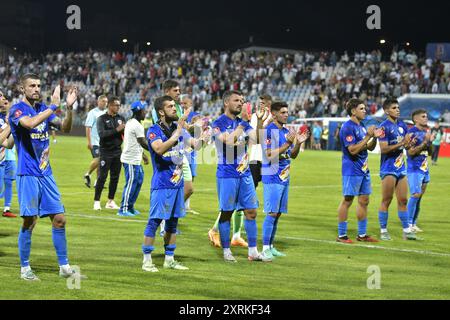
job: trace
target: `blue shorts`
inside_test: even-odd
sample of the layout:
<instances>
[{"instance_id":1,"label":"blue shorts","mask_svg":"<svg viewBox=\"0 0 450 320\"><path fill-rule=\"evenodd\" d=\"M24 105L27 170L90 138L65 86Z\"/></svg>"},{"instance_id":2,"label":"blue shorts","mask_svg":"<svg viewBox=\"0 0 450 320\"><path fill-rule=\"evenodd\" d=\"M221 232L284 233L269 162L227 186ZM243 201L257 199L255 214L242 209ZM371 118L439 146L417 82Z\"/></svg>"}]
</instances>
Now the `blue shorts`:
<instances>
[{"instance_id":1,"label":"blue shorts","mask_svg":"<svg viewBox=\"0 0 450 320\"><path fill-rule=\"evenodd\" d=\"M150 211L149 211L151 219L160 219L167 220L173 217L177 218L181 218L186 215L184 201L184 188L178 188L176 189L159 189L151 191L150 202Z\"/></svg>"},{"instance_id":2,"label":"blue shorts","mask_svg":"<svg viewBox=\"0 0 450 320\"><path fill-rule=\"evenodd\" d=\"M288 199L289 185L276 184L275 183L271 184L263 184L264 196L264 213L287 213Z\"/></svg>"},{"instance_id":3,"label":"blue shorts","mask_svg":"<svg viewBox=\"0 0 450 320\"><path fill-rule=\"evenodd\" d=\"M423 173L425 172L414 172L412 173L408 173L407 176L409 186L410 194L418 194L422 193L422 185L430 182L430 179L429 172Z\"/></svg>"},{"instance_id":4,"label":"blue shorts","mask_svg":"<svg viewBox=\"0 0 450 320\"><path fill-rule=\"evenodd\" d=\"M20 209L20 216L34 216L45 217L52 214L60 214L65 212L65 209L61 201L61 197L52 174L49 176L38 177L32 176L17 176L17 191Z\"/></svg>"},{"instance_id":5,"label":"blue shorts","mask_svg":"<svg viewBox=\"0 0 450 320\"><path fill-rule=\"evenodd\" d=\"M372 191L371 185L371 181L370 174L366 176L343 176L342 182L343 192L343 196L351 196L370 195Z\"/></svg>"},{"instance_id":6,"label":"blue shorts","mask_svg":"<svg viewBox=\"0 0 450 320\"><path fill-rule=\"evenodd\" d=\"M251 175L239 178L217 178L217 188L219 200L219 210L224 211L238 211L246 209L255 209L259 207L258 201L255 188L252 177Z\"/></svg>"},{"instance_id":7,"label":"blue shorts","mask_svg":"<svg viewBox=\"0 0 450 320\"><path fill-rule=\"evenodd\" d=\"M5 170L4 179L12 180L16 180L16 170L17 168L16 161L12 160L7 160L3 163L5 163Z\"/></svg>"},{"instance_id":8,"label":"blue shorts","mask_svg":"<svg viewBox=\"0 0 450 320\"><path fill-rule=\"evenodd\" d=\"M393 176L397 179L395 180L399 180L405 177L406 177L406 172L402 172L404 171L400 172L380 172L380 177L382 181L386 176Z\"/></svg>"}]
</instances>

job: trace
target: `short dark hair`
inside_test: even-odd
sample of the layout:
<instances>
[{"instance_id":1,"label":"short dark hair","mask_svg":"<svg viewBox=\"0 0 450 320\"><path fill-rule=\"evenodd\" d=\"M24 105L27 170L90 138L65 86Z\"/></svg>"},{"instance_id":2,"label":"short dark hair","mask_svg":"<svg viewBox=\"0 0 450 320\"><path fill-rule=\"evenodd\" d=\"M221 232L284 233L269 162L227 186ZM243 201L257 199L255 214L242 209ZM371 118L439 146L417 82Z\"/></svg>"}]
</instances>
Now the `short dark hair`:
<instances>
[{"instance_id":1,"label":"short dark hair","mask_svg":"<svg viewBox=\"0 0 450 320\"><path fill-rule=\"evenodd\" d=\"M121 100L119 97L115 96L110 96L108 99L108 105L112 104L114 101L119 101L120 104Z\"/></svg>"},{"instance_id":2,"label":"short dark hair","mask_svg":"<svg viewBox=\"0 0 450 320\"><path fill-rule=\"evenodd\" d=\"M284 101L276 101L278 102L274 102L271 106L271 111L275 111L277 112L279 111L283 108L288 108L288 104Z\"/></svg>"},{"instance_id":3,"label":"short dark hair","mask_svg":"<svg viewBox=\"0 0 450 320\"><path fill-rule=\"evenodd\" d=\"M393 104L399 104L398 100L394 97L390 97L386 98L386 99L383 104L383 110L385 110L391 106Z\"/></svg>"},{"instance_id":4,"label":"short dark hair","mask_svg":"<svg viewBox=\"0 0 450 320\"><path fill-rule=\"evenodd\" d=\"M425 114L428 112L424 109L417 109L413 111L412 114L411 118L414 123L415 123L414 121L414 117L420 114Z\"/></svg>"},{"instance_id":5,"label":"short dark hair","mask_svg":"<svg viewBox=\"0 0 450 320\"><path fill-rule=\"evenodd\" d=\"M243 95L242 92L235 90L228 90L230 91L225 91L222 97L223 102L224 102L229 99L232 95Z\"/></svg>"},{"instance_id":6,"label":"short dark hair","mask_svg":"<svg viewBox=\"0 0 450 320\"><path fill-rule=\"evenodd\" d=\"M260 99L268 101L272 101L272 99L271 95L267 94L262 94L264 95L260 95Z\"/></svg>"},{"instance_id":7,"label":"short dark hair","mask_svg":"<svg viewBox=\"0 0 450 320\"><path fill-rule=\"evenodd\" d=\"M37 74L33 73L27 73L23 75L20 79L20 83L23 84L26 80L31 79L36 80L40 80L40 78Z\"/></svg>"},{"instance_id":8,"label":"short dark hair","mask_svg":"<svg viewBox=\"0 0 450 320\"><path fill-rule=\"evenodd\" d=\"M166 91L179 86L179 83L177 81L169 79L170 80L165 80L162 85L162 88L163 92L167 92Z\"/></svg>"},{"instance_id":9,"label":"short dark hair","mask_svg":"<svg viewBox=\"0 0 450 320\"><path fill-rule=\"evenodd\" d=\"M167 101L173 101L175 100L171 97L167 95L164 96L156 98L154 104L155 110L157 114L157 117L160 118L159 111L163 110L164 106L164 103Z\"/></svg>"},{"instance_id":10,"label":"short dark hair","mask_svg":"<svg viewBox=\"0 0 450 320\"><path fill-rule=\"evenodd\" d=\"M361 100L356 98L351 98L353 99L348 100L345 106L345 107L347 114L351 116L351 110L352 110L358 107L360 105L365 103Z\"/></svg>"}]
</instances>

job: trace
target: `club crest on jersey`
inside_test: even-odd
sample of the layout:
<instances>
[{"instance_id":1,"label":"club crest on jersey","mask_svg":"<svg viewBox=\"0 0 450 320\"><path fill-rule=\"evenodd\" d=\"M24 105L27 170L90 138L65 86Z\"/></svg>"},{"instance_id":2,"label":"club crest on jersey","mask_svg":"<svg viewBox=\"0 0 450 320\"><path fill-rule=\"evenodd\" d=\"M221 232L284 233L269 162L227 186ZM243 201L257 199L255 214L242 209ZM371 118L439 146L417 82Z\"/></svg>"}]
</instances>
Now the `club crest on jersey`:
<instances>
[{"instance_id":1,"label":"club crest on jersey","mask_svg":"<svg viewBox=\"0 0 450 320\"><path fill-rule=\"evenodd\" d=\"M348 142L352 142L354 138L353 137L352 135L348 135L346 138L347 143Z\"/></svg>"},{"instance_id":2,"label":"club crest on jersey","mask_svg":"<svg viewBox=\"0 0 450 320\"><path fill-rule=\"evenodd\" d=\"M219 134L220 133L220 129L217 127L215 128L214 129L214 134Z\"/></svg>"},{"instance_id":3,"label":"club crest on jersey","mask_svg":"<svg viewBox=\"0 0 450 320\"><path fill-rule=\"evenodd\" d=\"M22 111L20 110L16 110L14 114L14 117L17 118L21 116L22 115Z\"/></svg>"}]
</instances>

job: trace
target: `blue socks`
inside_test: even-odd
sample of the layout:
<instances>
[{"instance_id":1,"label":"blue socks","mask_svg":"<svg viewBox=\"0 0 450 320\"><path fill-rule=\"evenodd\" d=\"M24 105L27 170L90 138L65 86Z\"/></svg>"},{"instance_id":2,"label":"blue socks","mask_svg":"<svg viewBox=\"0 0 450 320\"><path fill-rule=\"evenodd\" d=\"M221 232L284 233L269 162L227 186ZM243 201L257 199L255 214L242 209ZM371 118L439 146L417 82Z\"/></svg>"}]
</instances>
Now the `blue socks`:
<instances>
[{"instance_id":1,"label":"blue socks","mask_svg":"<svg viewBox=\"0 0 450 320\"><path fill-rule=\"evenodd\" d=\"M339 222L338 225L338 236L341 237L345 236L347 233L347 225L348 225L347 221L342 221L344 222Z\"/></svg>"},{"instance_id":2,"label":"blue socks","mask_svg":"<svg viewBox=\"0 0 450 320\"><path fill-rule=\"evenodd\" d=\"M68 264L67 251L65 228L58 228L58 229L53 227L52 230L52 238L53 242L56 252L58 260L59 266Z\"/></svg>"},{"instance_id":3,"label":"blue socks","mask_svg":"<svg viewBox=\"0 0 450 320\"><path fill-rule=\"evenodd\" d=\"M164 245L165 251L165 255L168 256L174 256L174 252L176 248L176 244L171 244L169 245Z\"/></svg>"},{"instance_id":4,"label":"blue socks","mask_svg":"<svg viewBox=\"0 0 450 320\"><path fill-rule=\"evenodd\" d=\"M415 219L414 219L416 215L417 209L418 207L420 211L420 207L418 205L420 201L421 198L411 197L408 202L408 207L407 205L408 213L408 223L412 225Z\"/></svg>"},{"instance_id":5,"label":"blue socks","mask_svg":"<svg viewBox=\"0 0 450 320\"><path fill-rule=\"evenodd\" d=\"M388 218L388 212L379 211L378 215L380 227L381 229L385 229L387 228Z\"/></svg>"},{"instance_id":6,"label":"blue socks","mask_svg":"<svg viewBox=\"0 0 450 320\"><path fill-rule=\"evenodd\" d=\"M415 225L417 221L419 215L420 209L420 205L422 197L416 198L417 197L412 197L409 199L408 206L408 212L409 224L411 225Z\"/></svg>"},{"instance_id":7,"label":"blue socks","mask_svg":"<svg viewBox=\"0 0 450 320\"><path fill-rule=\"evenodd\" d=\"M407 229L409 228L408 217L408 212L406 211L398 211L398 216L401 221L403 229Z\"/></svg>"},{"instance_id":8,"label":"blue socks","mask_svg":"<svg viewBox=\"0 0 450 320\"><path fill-rule=\"evenodd\" d=\"M270 245L273 245L274 240L277 229L279 218L280 217L276 217L275 220L272 233L270 240Z\"/></svg>"},{"instance_id":9,"label":"blue socks","mask_svg":"<svg viewBox=\"0 0 450 320\"><path fill-rule=\"evenodd\" d=\"M416 209L413 220L413 225L416 225L420 210L420 206L422 197L420 197L418 202L417 203Z\"/></svg>"},{"instance_id":10,"label":"blue socks","mask_svg":"<svg viewBox=\"0 0 450 320\"><path fill-rule=\"evenodd\" d=\"M358 235L361 236L365 236L367 232L367 218L363 219L365 220L358 221Z\"/></svg>"},{"instance_id":11,"label":"blue socks","mask_svg":"<svg viewBox=\"0 0 450 320\"><path fill-rule=\"evenodd\" d=\"M222 222L220 220L218 226L219 230L222 248L225 249L230 248L230 221L226 221ZM247 234L248 236L248 232L247 230Z\"/></svg>"},{"instance_id":12,"label":"blue socks","mask_svg":"<svg viewBox=\"0 0 450 320\"><path fill-rule=\"evenodd\" d=\"M8 179L4 179L5 188L4 191L4 206L6 207L10 207L11 205L13 192L12 194L12 180Z\"/></svg>"},{"instance_id":13,"label":"blue socks","mask_svg":"<svg viewBox=\"0 0 450 320\"><path fill-rule=\"evenodd\" d=\"M271 243L272 234L274 229L276 218L268 214L267 214L263 223L262 231L263 235L263 245L270 245Z\"/></svg>"},{"instance_id":14,"label":"blue socks","mask_svg":"<svg viewBox=\"0 0 450 320\"><path fill-rule=\"evenodd\" d=\"M29 266L29 260L31 248L31 241L32 231L30 230L21 228L19 232L18 241L19 254L21 265L21 267L25 267Z\"/></svg>"},{"instance_id":15,"label":"blue socks","mask_svg":"<svg viewBox=\"0 0 450 320\"><path fill-rule=\"evenodd\" d=\"M246 231L248 243L248 247L251 248L257 247L257 229L256 220L252 220L244 219L244 226Z\"/></svg>"},{"instance_id":16,"label":"blue socks","mask_svg":"<svg viewBox=\"0 0 450 320\"><path fill-rule=\"evenodd\" d=\"M153 250L154 252L154 246L149 246L151 245L145 246L147 245L142 245L142 250L143 254L151 254L152 252Z\"/></svg>"}]
</instances>

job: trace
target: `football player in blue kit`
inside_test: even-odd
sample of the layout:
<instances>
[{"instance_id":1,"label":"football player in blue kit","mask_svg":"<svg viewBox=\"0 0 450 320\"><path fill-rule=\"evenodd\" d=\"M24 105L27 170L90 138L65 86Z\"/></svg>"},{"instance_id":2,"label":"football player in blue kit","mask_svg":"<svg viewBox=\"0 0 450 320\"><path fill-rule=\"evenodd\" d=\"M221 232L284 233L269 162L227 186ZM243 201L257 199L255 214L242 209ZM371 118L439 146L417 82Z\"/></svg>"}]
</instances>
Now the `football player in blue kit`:
<instances>
[{"instance_id":1,"label":"football player in blue kit","mask_svg":"<svg viewBox=\"0 0 450 320\"><path fill-rule=\"evenodd\" d=\"M430 179L428 161L428 157L431 152L431 143L435 138L427 131L428 121L427 111L423 109L419 109L412 112L412 119L414 126L408 130L414 145L407 151L408 158L407 165L407 176L410 193L410 198L408 202L408 210L409 226L413 232L422 232L422 230L416 225L420 210L420 204Z\"/></svg>"},{"instance_id":2,"label":"football player in blue kit","mask_svg":"<svg viewBox=\"0 0 450 320\"><path fill-rule=\"evenodd\" d=\"M350 116L350 119L342 125L340 132L340 140L343 152L342 159L342 175L343 199L338 208L338 235L337 242L346 243L354 243L347 235L347 221L349 209L353 202L354 197L358 196L358 202L356 210L358 221L358 232L357 241L368 242L378 242L378 240L367 235L367 211L370 195L372 190L371 185L370 173L368 163L368 154L367 150L374 150L377 142L376 138L381 134L373 125L366 129L362 122L365 118L367 110L362 100L356 99L350 99L346 105L347 112Z\"/></svg>"},{"instance_id":3,"label":"football player in blue kit","mask_svg":"<svg viewBox=\"0 0 450 320\"><path fill-rule=\"evenodd\" d=\"M238 117L242 111L244 99L240 91L226 91L223 95L224 112L212 125L218 160L218 164L216 173L220 215L219 222L219 231L225 262L237 262L230 251L230 222L233 212L243 210L245 215L244 226L247 235L248 245L248 261L272 261L258 252L257 247L257 229L256 220L258 201L249 165L248 147L258 142L262 127L262 119L266 111L261 106L257 113L258 120L256 131L249 125L248 113L243 113L244 119Z\"/></svg>"},{"instance_id":4,"label":"football player in blue kit","mask_svg":"<svg viewBox=\"0 0 450 320\"><path fill-rule=\"evenodd\" d=\"M5 144L8 145L8 143L12 144L12 148L10 149L0 145L0 198L4 196L4 210L2 214L3 217L15 218L17 216L11 212L11 206L13 191L13 182L16 178L16 152L15 152L13 136L11 134ZM1 88L0 89L0 131L7 127L10 133L10 128L6 118L9 111L9 101L6 97Z\"/></svg>"},{"instance_id":5,"label":"football player in blue kit","mask_svg":"<svg viewBox=\"0 0 450 320\"><path fill-rule=\"evenodd\" d=\"M73 86L69 91L66 99L67 107L66 115L63 122L53 114L59 108L60 102L61 89L58 84L51 98L51 106L41 103L41 82L38 76L34 74L25 74L20 81L20 89L24 96L23 100L11 107L9 115L9 121L17 150L18 157L17 188L20 211L23 222L18 239L19 254L21 265L21 278L25 280L39 280L30 267L30 258L32 232L37 222L37 218L49 217L52 222L52 238L59 264L59 276L68 278L76 272L70 267L67 255L67 245L65 228L66 220L64 215L65 209L61 201L61 197L52 174L49 158L49 124L53 123L56 127L61 125L63 132L69 132L72 127L72 108L77 98L78 89Z\"/></svg>"},{"instance_id":6,"label":"football player in blue kit","mask_svg":"<svg viewBox=\"0 0 450 320\"><path fill-rule=\"evenodd\" d=\"M296 159L299 154L301 144L305 142L309 136L309 132L298 134L292 130L288 130L285 126L289 115L288 106L287 102L274 102L271 106L271 112L273 121L264 129L264 134L262 144L263 153L262 172L262 179L264 190L264 212L266 215L263 225L262 231L263 235L263 248L262 255L271 259L278 257L285 256L285 254L277 250L273 245L279 219L282 214L287 214L289 185L290 183L290 169L291 159Z\"/></svg>"},{"instance_id":7,"label":"football player in blue kit","mask_svg":"<svg viewBox=\"0 0 450 320\"><path fill-rule=\"evenodd\" d=\"M151 255L154 250L155 233L161 222L165 220L164 233L165 260L163 266L168 269L183 270L189 269L174 259L174 252L176 248L176 233L179 219L186 215L184 197L183 160L186 145L198 150L207 139L207 136L201 136L198 140L192 138L184 128L190 109L186 109L180 120L178 116L174 99L169 96L163 96L155 100L155 109L159 118L156 124L148 129L147 136L153 169L153 174L151 184L150 209L150 216L144 232L144 241L142 248L144 256L142 270L149 272L159 272L153 261Z\"/></svg>"},{"instance_id":8,"label":"football player in blue kit","mask_svg":"<svg viewBox=\"0 0 450 320\"><path fill-rule=\"evenodd\" d=\"M382 191L382 199L379 211L379 220L381 232L380 237L381 240L392 240L387 228L388 218L388 210L395 193L397 199L398 211L398 216L401 222L403 230L403 238L409 240L416 240L416 234L409 229L407 206L407 175L405 162L404 149L408 150L412 145L411 134L407 134L407 125L399 119L400 115L400 107L398 101L393 98L387 98L383 104L383 108L388 118L378 126L382 133L379 139L381 153L380 172Z\"/></svg>"}]
</instances>

